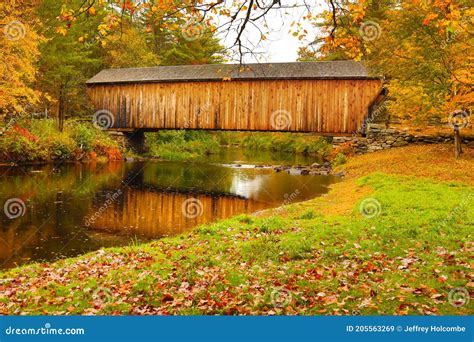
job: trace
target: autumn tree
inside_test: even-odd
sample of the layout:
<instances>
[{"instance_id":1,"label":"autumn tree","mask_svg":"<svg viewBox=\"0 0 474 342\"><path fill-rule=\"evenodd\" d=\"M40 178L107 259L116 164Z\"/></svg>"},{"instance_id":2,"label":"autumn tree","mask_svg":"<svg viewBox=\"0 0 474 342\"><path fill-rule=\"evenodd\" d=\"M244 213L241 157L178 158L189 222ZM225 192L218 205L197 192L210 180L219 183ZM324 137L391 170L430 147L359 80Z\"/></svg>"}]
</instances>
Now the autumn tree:
<instances>
[{"instance_id":1,"label":"autumn tree","mask_svg":"<svg viewBox=\"0 0 474 342\"><path fill-rule=\"evenodd\" d=\"M389 89L397 98L389 104L392 112L410 120L424 121L438 117L445 123L450 113L457 109L469 111L474 99L472 88L474 84L472 77L473 61L471 57L474 53L472 28L474 10L468 1L436 1L404 2L398 7L387 12L387 19L381 23L382 31L379 38L370 43L371 53L368 64L376 73L383 74L390 80Z\"/></svg>"},{"instance_id":2,"label":"autumn tree","mask_svg":"<svg viewBox=\"0 0 474 342\"><path fill-rule=\"evenodd\" d=\"M233 53L232 57L242 63L246 55L254 55L260 44L272 30L272 26L267 17L293 9L301 9L307 12L303 20L309 20L312 16L311 11L317 4L304 0L293 0L285 2L278 0L269 1L245 0L216 0L212 1L194 0L111 0L107 2L100 0L85 0L80 8L65 4L66 8L76 14L71 18L63 18L64 26L69 27L73 25L77 17L86 14L86 9L91 7L98 8L110 7L111 5L118 10L116 18L120 23L124 18L131 18L136 19L145 16L148 23L148 32L155 34L151 43L155 45L154 52L161 50L163 45L170 41L166 36L178 29L183 29L180 22L185 21L194 31L198 25L206 25L214 37L218 36L227 37L231 43L226 50ZM296 24L297 29L301 28L301 23ZM257 33L250 31L249 27L253 28ZM190 22L197 25L189 25Z\"/></svg>"},{"instance_id":3,"label":"autumn tree","mask_svg":"<svg viewBox=\"0 0 474 342\"><path fill-rule=\"evenodd\" d=\"M100 70L103 64L101 57L100 47L95 45L85 46L81 40L85 36L101 23L105 13L98 14L94 11L89 9L88 13L80 18L81 23L68 29L60 25L61 17L68 17L74 15L60 4L53 0L45 0L37 10L38 17L44 22L49 23L42 32L47 39L40 47L41 57L39 61L39 79L36 86L48 96L44 101L55 110L61 130L66 116L79 115L87 111L89 105L85 90L85 81ZM82 1L76 0L77 5Z\"/></svg>"},{"instance_id":4,"label":"autumn tree","mask_svg":"<svg viewBox=\"0 0 474 342\"><path fill-rule=\"evenodd\" d=\"M367 42L377 39L380 33L380 28L379 23L386 18L386 11L395 5L395 1L391 0L369 1L359 1L331 0L327 2L327 8L319 14L314 17L313 25L316 33L311 43L307 46L301 48L299 54L301 60L346 60L350 59L357 60L366 59L370 54L370 50L367 45Z\"/></svg>"},{"instance_id":5,"label":"autumn tree","mask_svg":"<svg viewBox=\"0 0 474 342\"><path fill-rule=\"evenodd\" d=\"M390 113L402 119L422 123L435 119L445 121L454 109L463 109L469 111L473 100L472 89L473 83L470 70L474 69L470 57L473 53L473 34L469 29L473 22L473 10L468 1L459 0L409 1L357 1L352 2L332 0L328 2L328 9L315 19L315 27L321 27L320 34L314 39L314 43L300 50L300 60L346 59L365 60L373 75L384 75L392 99L386 103Z\"/></svg>"},{"instance_id":6,"label":"autumn tree","mask_svg":"<svg viewBox=\"0 0 474 342\"><path fill-rule=\"evenodd\" d=\"M36 64L40 54L39 45L43 40L42 36L35 31L40 24L36 19L34 13L34 2L28 1L2 1L0 4L0 63L0 118L4 118L7 116L12 116L38 104L41 93L32 87L37 77L37 66Z\"/></svg>"},{"instance_id":7,"label":"autumn tree","mask_svg":"<svg viewBox=\"0 0 474 342\"><path fill-rule=\"evenodd\" d=\"M110 68L151 67L160 64L160 57L152 51L148 44L144 33L132 25L127 23L119 30L114 31L107 35L107 38L103 40L104 63L105 67Z\"/></svg>"}]
</instances>

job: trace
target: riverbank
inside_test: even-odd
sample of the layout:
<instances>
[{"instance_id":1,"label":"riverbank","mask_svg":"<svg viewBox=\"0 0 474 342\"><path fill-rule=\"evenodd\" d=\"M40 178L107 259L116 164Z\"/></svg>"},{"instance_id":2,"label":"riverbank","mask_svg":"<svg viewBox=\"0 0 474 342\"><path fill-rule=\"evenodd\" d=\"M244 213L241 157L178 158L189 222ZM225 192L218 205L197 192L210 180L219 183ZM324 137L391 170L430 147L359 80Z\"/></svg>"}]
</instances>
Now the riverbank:
<instances>
[{"instance_id":1,"label":"riverbank","mask_svg":"<svg viewBox=\"0 0 474 342\"><path fill-rule=\"evenodd\" d=\"M113 161L125 159L136 160L155 159L173 161L194 161L205 158L210 155L218 154L222 146L238 146L249 151L265 151L277 153L298 154L302 156L324 160L331 160L334 165L344 161L344 155L331 154L332 148L330 142L325 138L309 134L258 132L221 132L182 130L150 132L146 134L144 150L136 153L122 134L100 130L91 123L73 120L66 120L62 133L58 128L54 119L23 119L2 124L0 131L0 164L4 165L64 161Z\"/></svg>"},{"instance_id":2,"label":"riverbank","mask_svg":"<svg viewBox=\"0 0 474 342\"><path fill-rule=\"evenodd\" d=\"M79 161L113 161L122 159L122 152L117 143L105 132L95 127L90 123L79 122L71 120L66 122L62 133L58 128L56 122L51 119L35 119L31 120L23 119L0 128L0 163L13 164L36 162Z\"/></svg>"},{"instance_id":3,"label":"riverbank","mask_svg":"<svg viewBox=\"0 0 474 342\"><path fill-rule=\"evenodd\" d=\"M0 287L0 313L5 314L295 314L376 315L385 314L458 315L473 314L472 303L461 302L462 295L473 291L473 276L471 267L474 188L474 150L466 149L462 159L454 160L450 146L432 145L428 146L411 146L355 157L339 168L346 173L346 178L333 186L328 195L296 204L297 196L288 196L287 206L250 215L243 215L198 227L189 233L144 244L103 250L49 264L34 264L3 272Z\"/></svg>"},{"instance_id":4,"label":"riverbank","mask_svg":"<svg viewBox=\"0 0 474 342\"><path fill-rule=\"evenodd\" d=\"M219 132L207 131L177 130L175 131L162 131L146 134L146 144L147 156L159 158L165 160L184 160L188 161L197 159L207 155L217 153L221 146L238 146L246 149L250 151L267 151L272 152L298 154L330 160L334 160L337 154L331 155L332 147L329 138L311 134L276 132L239 132L225 131Z\"/></svg>"}]
</instances>

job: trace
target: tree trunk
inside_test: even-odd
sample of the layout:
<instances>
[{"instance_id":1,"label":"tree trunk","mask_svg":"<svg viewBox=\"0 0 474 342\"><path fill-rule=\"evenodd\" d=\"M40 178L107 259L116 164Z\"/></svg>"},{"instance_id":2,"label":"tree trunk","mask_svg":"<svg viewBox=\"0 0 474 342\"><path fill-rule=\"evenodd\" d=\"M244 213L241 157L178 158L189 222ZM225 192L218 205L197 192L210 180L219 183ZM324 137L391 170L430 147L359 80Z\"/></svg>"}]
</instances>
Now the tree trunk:
<instances>
[{"instance_id":1,"label":"tree trunk","mask_svg":"<svg viewBox=\"0 0 474 342\"><path fill-rule=\"evenodd\" d=\"M63 89L60 89L58 103L58 119L59 129L62 133L64 126L64 94Z\"/></svg>"},{"instance_id":2,"label":"tree trunk","mask_svg":"<svg viewBox=\"0 0 474 342\"><path fill-rule=\"evenodd\" d=\"M458 128L455 128L454 131L454 149L455 157L456 159L460 157L460 155L462 152L461 144L461 140L460 133Z\"/></svg>"}]
</instances>

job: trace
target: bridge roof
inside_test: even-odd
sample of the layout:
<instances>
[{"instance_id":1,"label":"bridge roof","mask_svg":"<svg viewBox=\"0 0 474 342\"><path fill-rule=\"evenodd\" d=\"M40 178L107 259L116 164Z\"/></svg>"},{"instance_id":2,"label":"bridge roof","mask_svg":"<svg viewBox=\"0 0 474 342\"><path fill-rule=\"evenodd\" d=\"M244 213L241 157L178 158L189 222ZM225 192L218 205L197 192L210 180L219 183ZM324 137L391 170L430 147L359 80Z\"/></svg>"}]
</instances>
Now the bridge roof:
<instances>
[{"instance_id":1,"label":"bridge roof","mask_svg":"<svg viewBox=\"0 0 474 342\"><path fill-rule=\"evenodd\" d=\"M348 61L320 61L314 62L270 63L247 64L243 65L235 64L217 64L197 65L163 66L143 68L108 69L103 70L86 82L89 85L94 84L168 82L213 81L220 81L228 79L237 80L281 80L304 79L373 79L378 77L371 77L362 62Z\"/></svg>"}]
</instances>

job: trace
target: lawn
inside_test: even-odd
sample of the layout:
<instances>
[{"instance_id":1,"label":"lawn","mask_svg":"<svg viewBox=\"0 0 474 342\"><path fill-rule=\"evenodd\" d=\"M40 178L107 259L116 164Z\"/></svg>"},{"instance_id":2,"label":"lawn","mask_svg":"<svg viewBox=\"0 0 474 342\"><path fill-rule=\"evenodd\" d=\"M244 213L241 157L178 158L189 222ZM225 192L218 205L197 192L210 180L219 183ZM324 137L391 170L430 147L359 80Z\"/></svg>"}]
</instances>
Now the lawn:
<instances>
[{"instance_id":1,"label":"lawn","mask_svg":"<svg viewBox=\"0 0 474 342\"><path fill-rule=\"evenodd\" d=\"M462 296L474 290L474 273L472 269L474 213L473 150L467 150L462 159L455 161L448 146L413 146L356 157L343 166L347 176L325 196L253 215L243 215L196 228L186 234L145 244L103 250L49 264L34 264L3 272L0 287L0 314L212 314L393 315L417 314L426 315L460 315L473 314L473 302L462 301Z\"/></svg>"}]
</instances>

